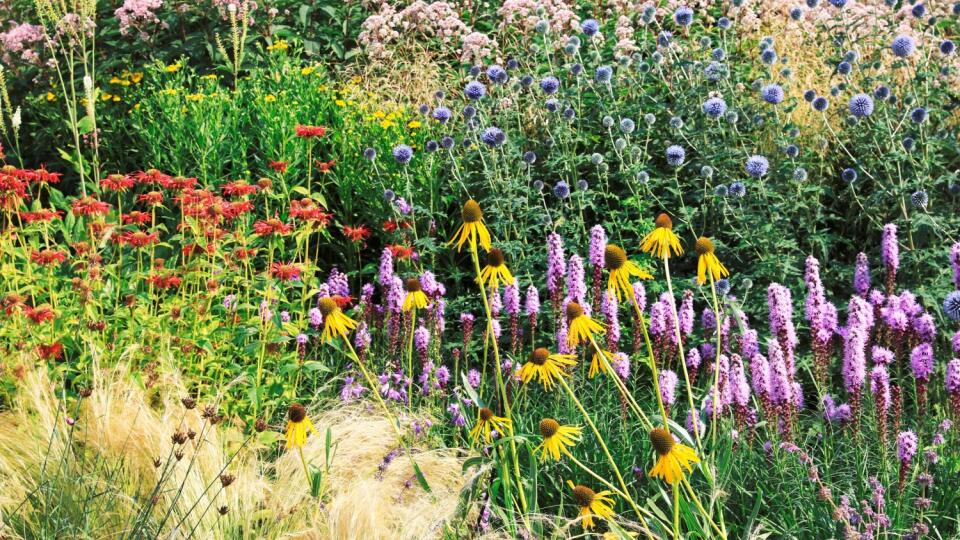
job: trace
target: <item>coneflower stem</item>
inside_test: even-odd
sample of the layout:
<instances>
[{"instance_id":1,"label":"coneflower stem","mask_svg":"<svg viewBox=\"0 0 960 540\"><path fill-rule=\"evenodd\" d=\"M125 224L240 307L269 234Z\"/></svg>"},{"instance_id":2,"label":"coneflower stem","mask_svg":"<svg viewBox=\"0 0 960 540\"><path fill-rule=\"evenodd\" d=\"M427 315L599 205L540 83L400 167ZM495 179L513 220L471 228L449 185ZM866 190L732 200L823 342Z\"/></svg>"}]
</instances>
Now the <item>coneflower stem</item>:
<instances>
[{"instance_id":1,"label":"coneflower stem","mask_svg":"<svg viewBox=\"0 0 960 540\"><path fill-rule=\"evenodd\" d=\"M641 410L631 394L627 390L623 382L617 374L612 369L605 355L592 336L590 336L590 341L600 360L603 364L603 371L609 374L614 381L618 389L633 411L636 413L646 429L652 429L652 424L643 411Z\"/></svg>"},{"instance_id":2,"label":"coneflower stem","mask_svg":"<svg viewBox=\"0 0 960 540\"><path fill-rule=\"evenodd\" d=\"M726 532L718 527L712 520L700 501L686 477L681 480L695 506L707 520L710 525L713 529L722 539L726 540L727 536Z\"/></svg>"},{"instance_id":3,"label":"coneflower stem","mask_svg":"<svg viewBox=\"0 0 960 540\"><path fill-rule=\"evenodd\" d=\"M699 420L699 415L694 404L692 387L690 383L688 372L686 365L684 349L679 324L679 319L675 300L669 303L671 308L674 324L675 334L680 361L681 368L683 373L687 391L688 403L691 413L694 435L698 449L702 451L702 443L700 435ZM663 259L666 279L669 293L672 301L674 298L674 293L669 268L669 257L665 255Z\"/></svg>"},{"instance_id":4,"label":"coneflower stem","mask_svg":"<svg viewBox=\"0 0 960 540\"><path fill-rule=\"evenodd\" d=\"M679 540L680 536L679 523L679 510L680 506L679 493L679 487L677 483L674 483L672 487L673 495L673 536L675 540Z\"/></svg>"},{"instance_id":5,"label":"coneflower stem","mask_svg":"<svg viewBox=\"0 0 960 540\"><path fill-rule=\"evenodd\" d=\"M304 455L302 446L298 448L298 452L303 468L305 474L305 478L308 484L308 490L312 493L312 481L308 466Z\"/></svg>"},{"instance_id":6,"label":"coneflower stem","mask_svg":"<svg viewBox=\"0 0 960 540\"><path fill-rule=\"evenodd\" d=\"M638 323L640 326L647 347L649 363L652 373L652 380L656 397L663 421L664 428L668 428L668 416L663 402L659 384L659 378L651 342L644 319L634 292L630 290L630 296L635 310Z\"/></svg>"}]
</instances>

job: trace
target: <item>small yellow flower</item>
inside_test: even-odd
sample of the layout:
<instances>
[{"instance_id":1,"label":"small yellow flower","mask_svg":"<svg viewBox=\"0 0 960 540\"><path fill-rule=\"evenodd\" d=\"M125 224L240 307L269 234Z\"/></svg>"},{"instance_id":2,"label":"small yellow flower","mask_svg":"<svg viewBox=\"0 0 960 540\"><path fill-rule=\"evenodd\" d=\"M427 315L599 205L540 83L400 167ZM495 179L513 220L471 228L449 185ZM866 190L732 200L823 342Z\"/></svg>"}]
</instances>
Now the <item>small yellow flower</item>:
<instances>
[{"instance_id":1,"label":"small yellow flower","mask_svg":"<svg viewBox=\"0 0 960 540\"><path fill-rule=\"evenodd\" d=\"M179 62L165 66L165 72L170 73L174 73L180 70L182 66L180 62Z\"/></svg>"},{"instance_id":2,"label":"small yellow flower","mask_svg":"<svg viewBox=\"0 0 960 540\"><path fill-rule=\"evenodd\" d=\"M377 119L381 119L385 117L386 115L383 110L378 110L373 113L373 117Z\"/></svg>"},{"instance_id":3,"label":"small yellow flower","mask_svg":"<svg viewBox=\"0 0 960 540\"><path fill-rule=\"evenodd\" d=\"M335 99L335 104L339 107L344 107L346 106L346 102L345 101L341 99L337 99L336 101Z\"/></svg>"},{"instance_id":4,"label":"small yellow flower","mask_svg":"<svg viewBox=\"0 0 960 540\"><path fill-rule=\"evenodd\" d=\"M191 102L198 102L203 100L205 96L204 94L200 93L196 93L192 94L189 94L185 96L186 101Z\"/></svg>"},{"instance_id":5,"label":"small yellow flower","mask_svg":"<svg viewBox=\"0 0 960 540\"><path fill-rule=\"evenodd\" d=\"M575 364L575 356L567 354L553 354L548 349L540 347L534 350L529 357L527 362L520 368L519 375L523 383L527 384L536 376L546 391L552 390L554 379L569 375L564 371L563 366L571 366Z\"/></svg>"},{"instance_id":6,"label":"small yellow flower","mask_svg":"<svg viewBox=\"0 0 960 540\"><path fill-rule=\"evenodd\" d=\"M714 282L724 277L729 276L729 272L716 256L713 242L707 237L701 236L697 241L695 245L695 250L698 255L698 274L697 281L699 285L703 285L706 281L706 273L710 273Z\"/></svg>"},{"instance_id":7,"label":"small yellow flower","mask_svg":"<svg viewBox=\"0 0 960 540\"><path fill-rule=\"evenodd\" d=\"M142 81L143 77L143 73L141 72L134 72L130 74L130 81L134 83L134 84L138 84Z\"/></svg>"},{"instance_id":8,"label":"small yellow flower","mask_svg":"<svg viewBox=\"0 0 960 540\"><path fill-rule=\"evenodd\" d=\"M201 76L200 79L205 80L215 80L219 77L215 74L209 74L207 75Z\"/></svg>"},{"instance_id":9,"label":"small yellow flower","mask_svg":"<svg viewBox=\"0 0 960 540\"><path fill-rule=\"evenodd\" d=\"M605 265L609 271L608 290L611 293L615 293L618 301L624 296L629 298L633 291L632 285L630 281L630 277L636 277L640 279L652 279L652 275L646 272L634 263L628 259L624 250L618 246L613 244L608 244L605 249L604 255Z\"/></svg>"},{"instance_id":10,"label":"small yellow flower","mask_svg":"<svg viewBox=\"0 0 960 540\"><path fill-rule=\"evenodd\" d=\"M382 129L388 129L394 125L394 123L387 120L382 120L379 124Z\"/></svg>"},{"instance_id":11,"label":"small yellow flower","mask_svg":"<svg viewBox=\"0 0 960 540\"><path fill-rule=\"evenodd\" d=\"M303 67L300 72L302 77L303 76L307 76L314 72L315 71L315 67L309 66L307 67Z\"/></svg>"},{"instance_id":12,"label":"small yellow flower","mask_svg":"<svg viewBox=\"0 0 960 540\"><path fill-rule=\"evenodd\" d=\"M580 509L584 529L592 529L595 525L593 519L594 514L603 519L609 519L614 516L613 509L614 501L612 497L612 492L608 490L597 493L585 486L581 485L574 486L572 482L568 480L568 484L573 492L573 498L575 502Z\"/></svg>"},{"instance_id":13,"label":"small yellow flower","mask_svg":"<svg viewBox=\"0 0 960 540\"><path fill-rule=\"evenodd\" d=\"M161 94L168 95L176 95L177 93L177 89L173 88L168 88L160 91Z\"/></svg>"},{"instance_id":14,"label":"small yellow flower","mask_svg":"<svg viewBox=\"0 0 960 540\"><path fill-rule=\"evenodd\" d=\"M321 337L321 341L325 343L336 337L341 337L346 339L350 331L356 328L357 322L343 313L334 297L325 297L320 299L318 307L323 317L323 323L324 327Z\"/></svg>"},{"instance_id":15,"label":"small yellow flower","mask_svg":"<svg viewBox=\"0 0 960 540\"><path fill-rule=\"evenodd\" d=\"M407 292L402 307L402 311L409 311L414 308L421 309L427 307L428 299L426 295L422 290L420 282L418 278L410 278L405 281L404 287Z\"/></svg>"},{"instance_id":16,"label":"small yellow flower","mask_svg":"<svg viewBox=\"0 0 960 540\"><path fill-rule=\"evenodd\" d=\"M111 100L113 96L110 93L106 92L102 92L100 95L100 99L105 102Z\"/></svg>"},{"instance_id":17,"label":"small yellow flower","mask_svg":"<svg viewBox=\"0 0 960 540\"><path fill-rule=\"evenodd\" d=\"M268 94L263 98L265 102L275 102L277 98L276 97L276 96L272 94Z\"/></svg>"},{"instance_id":18,"label":"small yellow flower","mask_svg":"<svg viewBox=\"0 0 960 540\"><path fill-rule=\"evenodd\" d=\"M479 282L488 286L492 289L497 289L501 282L508 285L514 283L514 277L506 266L503 252L497 248L491 248L487 254L487 263L477 278Z\"/></svg>"},{"instance_id":19,"label":"small yellow flower","mask_svg":"<svg viewBox=\"0 0 960 540\"><path fill-rule=\"evenodd\" d=\"M417 120L411 120L407 125L408 128L412 129L416 129L421 127L421 122Z\"/></svg>"},{"instance_id":20,"label":"small yellow flower","mask_svg":"<svg viewBox=\"0 0 960 540\"><path fill-rule=\"evenodd\" d=\"M318 91L324 92L329 90L329 89L328 85L324 84L322 84L318 86Z\"/></svg>"},{"instance_id":21,"label":"small yellow flower","mask_svg":"<svg viewBox=\"0 0 960 540\"><path fill-rule=\"evenodd\" d=\"M472 249L475 249L478 238L480 244L486 251L490 251L491 247L491 240L489 232L483 222L482 211L478 203L474 200L470 199L463 206L461 213L463 223L448 244L456 243L458 252L469 239Z\"/></svg>"},{"instance_id":22,"label":"small yellow flower","mask_svg":"<svg viewBox=\"0 0 960 540\"><path fill-rule=\"evenodd\" d=\"M51 92L47 92L46 95L46 100L49 102L56 100L56 96L55 94Z\"/></svg>"},{"instance_id":23,"label":"small yellow flower","mask_svg":"<svg viewBox=\"0 0 960 540\"><path fill-rule=\"evenodd\" d=\"M573 446L581 439L581 428L573 426L562 426L555 419L545 418L540 422L539 427L540 432L543 438L543 443L537 448L541 450L541 461L546 461L549 456L555 461L559 461L561 457L561 453L570 455L568 448Z\"/></svg>"},{"instance_id":24,"label":"small yellow flower","mask_svg":"<svg viewBox=\"0 0 960 540\"><path fill-rule=\"evenodd\" d=\"M653 468L649 471L649 475L654 478L660 478L672 485L683 478L685 468L687 472L692 472L693 468L691 463L699 463L700 460L693 449L674 440L673 436L666 428L655 428L648 434L652 444L659 458Z\"/></svg>"},{"instance_id":25,"label":"small yellow flower","mask_svg":"<svg viewBox=\"0 0 960 540\"><path fill-rule=\"evenodd\" d=\"M510 419L496 416L491 409L484 407L479 410L477 422L469 433L470 437L476 442L482 437L484 442L489 443L492 439L492 431L496 430L501 436L512 432L512 422Z\"/></svg>"},{"instance_id":26,"label":"small yellow flower","mask_svg":"<svg viewBox=\"0 0 960 540\"><path fill-rule=\"evenodd\" d=\"M603 326L586 315L582 307L576 302L568 302L565 308L568 325L568 344L572 347L576 346L581 343L588 342L592 339L594 334L604 332Z\"/></svg>"},{"instance_id":27,"label":"small yellow flower","mask_svg":"<svg viewBox=\"0 0 960 540\"><path fill-rule=\"evenodd\" d=\"M641 246L641 250L654 256L660 259L665 259L670 257L671 253L676 256L682 255L683 251L678 238L672 230L672 221L666 213L661 213L655 220L655 229L643 239Z\"/></svg>"},{"instance_id":28,"label":"small yellow flower","mask_svg":"<svg viewBox=\"0 0 960 540\"><path fill-rule=\"evenodd\" d=\"M285 433L286 447L288 449L301 448L305 445L307 436L309 432L316 433L316 429L307 415L306 409L298 403L291 405L288 411L288 420Z\"/></svg>"},{"instance_id":29,"label":"small yellow flower","mask_svg":"<svg viewBox=\"0 0 960 540\"><path fill-rule=\"evenodd\" d=\"M284 51L288 49L289 45L287 41L283 39L281 39L267 46L267 50L272 52L275 51Z\"/></svg>"}]
</instances>

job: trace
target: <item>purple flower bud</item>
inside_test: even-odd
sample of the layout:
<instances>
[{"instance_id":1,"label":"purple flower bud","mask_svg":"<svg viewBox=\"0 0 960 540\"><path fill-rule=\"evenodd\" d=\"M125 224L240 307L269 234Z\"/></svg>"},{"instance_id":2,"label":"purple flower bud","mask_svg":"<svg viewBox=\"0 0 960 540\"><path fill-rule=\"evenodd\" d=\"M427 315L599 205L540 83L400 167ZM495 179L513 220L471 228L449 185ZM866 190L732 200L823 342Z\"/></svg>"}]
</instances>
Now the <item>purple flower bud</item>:
<instances>
[{"instance_id":1,"label":"purple flower bud","mask_svg":"<svg viewBox=\"0 0 960 540\"><path fill-rule=\"evenodd\" d=\"M785 358L784 353L777 340L771 339L768 344L769 376L768 382L770 399L773 403L782 404L793 402L792 395L792 384L790 380Z\"/></svg>"},{"instance_id":2,"label":"purple flower bud","mask_svg":"<svg viewBox=\"0 0 960 540\"><path fill-rule=\"evenodd\" d=\"M661 400L667 405L672 406L675 402L676 396L675 391L678 380L677 374L668 369L664 369L659 372L659 383Z\"/></svg>"},{"instance_id":3,"label":"purple flower bud","mask_svg":"<svg viewBox=\"0 0 960 540\"><path fill-rule=\"evenodd\" d=\"M419 326L414 332L413 340L414 342L414 347L419 354L424 356L427 354L431 335L429 330L423 326Z\"/></svg>"},{"instance_id":4,"label":"purple flower bud","mask_svg":"<svg viewBox=\"0 0 960 540\"><path fill-rule=\"evenodd\" d=\"M481 375L479 371L475 369L470 369L467 377L467 381L470 386L475 389L479 387L481 380Z\"/></svg>"},{"instance_id":5,"label":"purple flower bud","mask_svg":"<svg viewBox=\"0 0 960 540\"><path fill-rule=\"evenodd\" d=\"M859 327L855 327L848 330L847 336L844 345L843 368L843 374L844 386L848 393L854 394L860 391L865 381L866 361L866 347L868 336L866 331Z\"/></svg>"},{"instance_id":6,"label":"purple flower bud","mask_svg":"<svg viewBox=\"0 0 960 540\"><path fill-rule=\"evenodd\" d=\"M556 233L550 233L547 238L548 257L547 260L548 265L547 270L547 288L550 293L555 294L562 294L564 279L566 275L566 264L562 238Z\"/></svg>"},{"instance_id":7,"label":"purple flower bud","mask_svg":"<svg viewBox=\"0 0 960 540\"><path fill-rule=\"evenodd\" d=\"M582 258L575 254L570 257L567 267L567 280L566 284L569 298L578 303L586 310L587 306L586 299L586 295L585 272Z\"/></svg>"},{"instance_id":8,"label":"purple flower bud","mask_svg":"<svg viewBox=\"0 0 960 540\"><path fill-rule=\"evenodd\" d=\"M755 394L762 397L767 397L769 393L769 380L770 376L769 369L769 365L766 357L760 354L755 354L751 359L750 365L751 379L751 386Z\"/></svg>"},{"instance_id":9,"label":"purple flower bud","mask_svg":"<svg viewBox=\"0 0 960 540\"><path fill-rule=\"evenodd\" d=\"M885 411L889 408L891 399L890 392L889 375L884 365L878 365L871 370L870 380L870 390L881 409Z\"/></svg>"},{"instance_id":10,"label":"purple flower bud","mask_svg":"<svg viewBox=\"0 0 960 540\"><path fill-rule=\"evenodd\" d=\"M911 431L904 431L899 434L897 438L897 450L898 458L902 463L907 464L912 460L916 453L918 445L918 439L916 434Z\"/></svg>"},{"instance_id":11,"label":"purple flower bud","mask_svg":"<svg viewBox=\"0 0 960 540\"><path fill-rule=\"evenodd\" d=\"M926 342L933 342L936 336L936 329L933 317L929 313L925 313L918 317L913 319L912 324L913 329L919 339Z\"/></svg>"},{"instance_id":12,"label":"purple flower bud","mask_svg":"<svg viewBox=\"0 0 960 540\"><path fill-rule=\"evenodd\" d=\"M642 283L638 281L633 284L633 290L637 305L641 314L645 313L646 305L646 294L645 287Z\"/></svg>"},{"instance_id":13,"label":"purple flower bud","mask_svg":"<svg viewBox=\"0 0 960 540\"><path fill-rule=\"evenodd\" d=\"M392 284L394 276L394 265L392 252L388 249L384 249L381 255L379 270L379 282L382 288L389 288Z\"/></svg>"},{"instance_id":14,"label":"purple flower bud","mask_svg":"<svg viewBox=\"0 0 960 540\"><path fill-rule=\"evenodd\" d=\"M504 304L504 310L507 315L518 315L520 312L520 293L518 284L515 278L513 282L504 288L504 296L503 300Z\"/></svg>"},{"instance_id":15,"label":"purple flower bud","mask_svg":"<svg viewBox=\"0 0 960 540\"><path fill-rule=\"evenodd\" d=\"M700 350L695 347L689 349L685 357L686 363L687 368L691 370L698 369L702 361Z\"/></svg>"},{"instance_id":16,"label":"purple flower bud","mask_svg":"<svg viewBox=\"0 0 960 540\"><path fill-rule=\"evenodd\" d=\"M604 228L600 225L596 225L591 228L590 233L589 258L589 263L595 267L602 267L605 263L605 250L607 242L607 237Z\"/></svg>"},{"instance_id":17,"label":"purple flower bud","mask_svg":"<svg viewBox=\"0 0 960 540\"><path fill-rule=\"evenodd\" d=\"M750 397L750 387L747 381L741 356L737 354L731 355L731 365L728 377L729 377L728 385L732 402L739 407L744 408L748 406Z\"/></svg>"},{"instance_id":18,"label":"purple flower bud","mask_svg":"<svg viewBox=\"0 0 960 540\"><path fill-rule=\"evenodd\" d=\"M915 378L924 382L929 381L934 369L934 353L932 345L928 343L923 343L915 347L911 352L910 359L911 369Z\"/></svg>"},{"instance_id":19,"label":"purple flower bud","mask_svg":"<svg viewBox=\"0 0 960 540\"><path fill-rule=\"evenodd\" d=\"M869 291L871 283L871 278L870 271L866 254L862 252L857 255L856 259L853 282L854 291L861 296L866 296Z\"/></svg>"},{"instance_id":20,"label":"purple flower bud","mask_svg":"<svg viewBox=\"0 0 960 540\"><path fill-rule=\"evenodd\" d=\"M693 303L693 292L689 290L684 290L683 297L678 313L678 317L680 330L683 335L688 336L693 333L695 314Z\"/></svg>"},{"instance_id":21,"label":"purple flower bud","mask_svg":"<svg viewBox=\"0 0 960 540\"><path fill-rule=\"evenodd\" d=\"M891 223L884 226L883 229L881 244L881 257L884 265L889 271L896 272L899 267L899 249L897 237L897 229L896 225Z\"/></svg>"},{"instance_id":22,"label":"purple flower bud","mask_svg":"<svg viewBox=\"0 0 960 540\"><path fill-rule=\"evenodd\" d=\"M953 359L947 364L945 378L945 383L947 391L951 394L960 394L960 359Z\"/></svg>"},{"instance_id":23,"label":"purple flower bud","mask_svg":"<svg viewBox=\"0 0 960 540\"><path fill-rule=\"evenodd\" d=\"M876 365L888 365L892 363L894 359L894 353L888 349L883 347L874 345L871 351L873 363Z\"/></svg>"}]
</instances>

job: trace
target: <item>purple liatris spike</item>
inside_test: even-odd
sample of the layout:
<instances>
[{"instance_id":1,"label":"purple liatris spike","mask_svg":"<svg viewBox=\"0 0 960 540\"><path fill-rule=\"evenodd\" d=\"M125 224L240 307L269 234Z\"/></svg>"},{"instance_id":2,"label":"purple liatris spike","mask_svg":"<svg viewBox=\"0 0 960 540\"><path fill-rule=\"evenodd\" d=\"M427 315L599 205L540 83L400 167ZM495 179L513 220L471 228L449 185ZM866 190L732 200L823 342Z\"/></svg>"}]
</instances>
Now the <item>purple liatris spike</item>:
<instances>
[{"instance_id":1,"label":"purple liatris spike","mask_svg":"<svg viewBox=\"0 0 960 540\"><path fill-rule=\"evenodd\" d=\"M788 372L792 378L795 371L794 358L794 350L797 344L797 338L795 328L792 319L792 302L790 290L778 283L771 283L768 289L768 297L769 321L771 334L777 338L785 356Z\"/></svg>"},{"instance_id":2,"label":"purple liatris spike","mask_svg":"<svg viewBox=\"0 0 960 540\"><path fill-rule=\"evenodd\" d=\"M874 327L874 311L872 306L866 301L858 296L852 296L849 302L847 310L847 331L852 328L858 328L867 333Z\"/></svg>"},{"instance_id":3,"label":"purple liatris spike","mask_svg":"<svg viewBox=\"0 0 960 540\"><path fill-rule=\"evenodd\" d=\"M589 264L595 267L600 267L604 266L605 260L604 255L607 242L607 236L603 227L599 224L594 226L590 229L589 260Z\"/></svg>"},{"instance_id":4,"label":"purple liatris spike","mask_svg":"<svg viewBox=\"0 0 960 540\"><path fill-rule=\"evenodd\" d=\"M349 283L347 276L334 267L328 276L327 283L331 295L346 296L350 296Z\"/></svg>"},{"instance_id":5,"label":"purple liatris spike","mask_svg":"<svg viewBox=\"0 0 960 540\"><path fill-rule=\"evenodd\" d=\"M682 301L678 313L678 317L681 333L685 336L692 334L694 327L695 313L693 303L693 292L689 289L684 291Z\"/></svg>"},{"instance_id":6,"label":"purple liatris spike","mask_svg":"<svg viewBox=\"0 0 960 540\"><path fill-rule=\"evenodd\" d=\"M384 249L381 255L379 270L379 282L382 288L389 288L392 284L394 276L394 265L392 252L388 249Z\"/></svg>"},{"instance_id":7,"label":"purple liatris spike","mask_svg":"<svg viewBox=\"0 0 960 540\"><path fill-rule=\"evenodd\" d=\"M925 313L913 319L911 324L914 335L921 341L932 343L935 339L936 335L936 326L933 318L929 313Z\"/></svg>"},{"instance_id":8,"label":"purple liatris spike","mask_svg":"<svg viewBox=\"0 0 960 540\"><path fill-rule=\"evenodd\" d=\"M859 393L865 381L866 359L866 348L868 336L866 331L859 327L855 327L848 330L846 339L844 345L844 352L842 369L844 385L848 393L852 394Z\"/></svg>"},{"instance_id":9,"label":"purple liatris spike","mask_svg":"<svg viewBox=\"0 0 960 540\"><path fill-rule=\"evenodd\" d=\"M960 242L952 244L950 255L950 262L952 270L953 280L954 286L958 289L960 289Z\"/></svg>"},{"instance_id":10,"label":"purple liatris spike","mask_svg":"<svg viewBox=\"0 0 960 540\"><path fill-rule=\"evenodd\" d=\"M618 352L613 355L611 363L616 374L624 381L629 380L631 369L630 358L624 353Z\"/></svg>"},{"instance_id":11,"label":"purple liatris spike","mask_svg":"<svg viewBox=\"0 0 960 540\"><path fill-rule=\"evenodd\" d=\"M526 315L534 315L539 313L540 309L540 302L538 289L532 285L526 290L525 307Z\"/></svg>"},{"instance_id":12,"label":"purple liatris spike","mask_svg":"<svg viewBox=\"0 0 960 540\"><path fill-rule=\"evenodd\" d=\"M520 293L516 278L512 283L504 287L503 298L503 302L504 312L508 315L518 315L520 312Z\"/></svg>"},{"instance_id":13,"label":"purple liatris spike","mask_svg":"<svg viewBox=\"0 0 960 540\"><path fill-rule=\"evenodd\" d=\"M713 331L716 327L716 315L712 307L708 306L703 309L701 316L701 325L705 331Z\"/></svg>"},{"instance_id":14,"label":"purple liatris spike","mask_svg":"<svg viewBox=\"0 0 960 540\"><path fill-rule=\"evenodd\" d=\"M889 375L886 367L882 365L878 365L873 368L870 375L870 387L871 393L877 403L878 407L882 407L886 411L890 407L890 386Z\"/></svg>"},{"instance_id":15,"label":"purple liatris spike","mask_svg":"<svg viewBox=\"0 0 960 540\"><path fill-rule=\"evenodd\" d=\"M575 254L570 257L567 267L567 280L566 284L569 298L577 302L586 309L587 305L586 300L586 293L585 272L582 258Z\"/></svg>"},{"instance_id":16,"label":"purple liatris spike","mask_svg":"<svg viewBox=\"0 0 960 540\"><path fill-rule=\"evenodd\" d=\"M777 340L771 339L768 344L769 377L768 381L769 395L771 401L776 404L781 404L792 403L792 383L791 383L784 353Z\"/></svg>"},{"instance_id":17,"label":"purple liatris spike","mask_svg":"<svg viewBox=\"0 0 960 540\"><path fill-rule=\"evenodd\" d=\"M731 364L728 376L728 386L730 390L730 397L736 411L741 411L745 413L749 404L750 396L750 387L747 381L743 364L742 357L737 354L731 355ZM737 412L738 416L741 413Z\"/></svg>"},{"instance_id":18,"label":"purple liatris spike","mask_svg":"<svg viewBox=\"0 0 960 540\"><path fill-rule=\"evenodd\" d=\"M946 389L948 393L952 411L955 418L960 418L960 359L954 358L946 365L945 382Z\"/></svg>"},{"instance_id":19,"label":"purple liatris spike","mask_svg":"<svg viewBox=\"0 0 960 540\"><path fill-rule=\"evenodd\" d=\"M601 309L606 323L607 329L605 336L607 347L610 351L617 351L619 342L621 335L621 330L618 317L618 305L616 296L607 291L603 291L603 299L601 303Z\"/></svg>"},{"instance_id":20,"label":"purple liatris spike","mask_svg":"<svg viewBox=\"0 0 960 540\"><path fill-rule=\"evenodd\" d=\"M642 283L638 281L633 284L634 299L635 298L641 314L645 313L646 305L646 292L645 287Z\"/></svg>"},{"instance_id":21,"label":"purple liatris spike","mask_svg":"<svg viewBox=\"0 0 960 540\"><path fill-rule=\"evenodd\" d=\"M897 440L897 455L899 460L903 463L908 463L912 460L916 453L918 448L918 439L916 434L911 431L904 431L899 434Z\"/></svg>"},{"instance_id":22,"label":"purple liatris spike","mask_svg":"<svg viewBox=\"0 0 960 540\"><path fill-rule=\"evenodd\" d=\"M874 365L888 365L893 363L894 359L894 353L888 349L880 346L874 345L871 350L871 355Z\"/></svg>"},{"instance_id":23,"label":"purple liatris spike","mask_svg":"<svg viewBox=\"0 0 960 540\"><path fill-rule=\"evenodd\" d=\"M770 378L769 365L766 357L761 354L755 354L751 359L750 363L751 381L751 386L754 393L763 399L769 399L769 380Z\"/></svg>"},{"instance_id":24,"label":"purple liatris spike","mask_svg":"<svg viewBox=\"0 0 960 540\"><path fill-rule=\"evenodd\" d=\"M446 292L445 286L438 282L435 275L429 271L424 271L420 277L420 281L423 292L428 296L433 297L443 296Z\"/></svg>"},{"instance_id":25,"label":"purple liatris spike","mask_svg":"<svg viewBox=\"0 0 960 540\"><path fill-rule=\"evenodd\" d=\"M354 335L354 345L358 348L356 349L364 350L369 346L372 340L367 323L364 321L360 321Z\"/></svg>"},{"instance_id":26,"label":"purple liatris spike","mask_svg":"<svg viewBox=\"0 0 960 540\"><path fill-rule=\"evenodd\" d=\"M925 382L929 380L933 372L934 364L934 354L932 345L928 343L923 343L913 348L911 352L910 359L911 370L916 379Z\"/></svg>"},{"instance_id":27,"label":"purple liatris spike","mask_svg":"<svg viewBox=\"0 0 960 540\"><path fill-rule=\"evenodd\" d=\"M387 306L390 311L394 313L400 313L405 295L402 279L395 276L391 280L387 294Z\"/></svg>"},{"instance_id":28,"label":"purple liatris spike","mask_svg":"<svg viewBox=\"0 0 960 540\"><path fill-rule=\"evenodd\" d=\"M547 260L547 290L553 295L563 296L563 289L564 279L566 275L566 263L562 239L558 233L550 233L547 238L548 257Z\"/></svg>"},{"instance_id":29,"label":"purple liatris spike","mask_svg":"<svg viewBox=\"0 0 960 540\"><path fill-rule=\"evenodd\" d=\"M420 356L422 361L426 358L428 351L431 336L430 332L426 327L421 325L415 330L413 338L414 347Z\"/></svg>"},{"instance_id":30,"label":"purple liatris spike","mask_svg":"<svg viewBox=\"0 0 960 540\"><path fill-rule=\"evenodd\" d=\"M470 369L467 376L467 381L469 385L473 388L478 388L481 382L481 375L479 371L475 369Z\"/></svg>"},{"instance_id":31,"label":"purple liatris spike","mask_svg":"<svg viewBox=\"0 0 960 540\"><path fill-rule=\"evenodd\" d=\"M694 372L689 374L691 378L695 378L695 373L700 367L702 360L700 349L693 347L689 349L685 358L688 370Z\"/></svg>"},{"instance_id":32,"label":"purple liatris spike","mask_svg":"<svg viewBox=\"0 0 960 540\"><path fill-rule=\"evenodd\" d=\"M310 323L310 325L316 329L321 326L323 317L321 311L317 308L311 308L308 312L308 316Z\"/></svg>"},{"instance_id":33,"label":"purple liatris spike","mask_svg":"<svg viewBox=\"0 0 960 540\"><path fill-rule=\"evenodd\" d=\"M881 243L881 257L885 268L887 272L886 286L888 295L893 293L896 276L899 266L899 247L897 237L897 228L895 224L888 224L883 227Z\"/></svg>"},{"instance_id":34,"label":"purple liatris spike","mask_svg":"<svg viewBox=\"0 0 960 540\"><path fill-rule=\"evenodd\" d=\"M871 283L871 278L867 255L861 251L856 258L853 281L854 292L862 297L866 297L870 289Z\"/></svg>"},{"instance_id":35,"label":"purple liatris spike","mask_svg":"<svg viewBox=\"0 0 960 540\"><path fill-rule=\"evenodd\" d=\"M758 333L757 330L749 329L738 337L741 355L748 358L751 358L755 355L760 352Z\"/></svg>"},{"instance_id":36,"label":"purple liatris spike","mask_svg":"<svg viewBox=\"0 0 960 540\"><path fill-rule=\"evenodd\" d=\"M671 406L675 403L676 397L675 391L678 381L677 374L668 369L664 369L659 372L658 378L660 389L660 395L661 399L666 406Z\"/></svg>"}]
</instances>

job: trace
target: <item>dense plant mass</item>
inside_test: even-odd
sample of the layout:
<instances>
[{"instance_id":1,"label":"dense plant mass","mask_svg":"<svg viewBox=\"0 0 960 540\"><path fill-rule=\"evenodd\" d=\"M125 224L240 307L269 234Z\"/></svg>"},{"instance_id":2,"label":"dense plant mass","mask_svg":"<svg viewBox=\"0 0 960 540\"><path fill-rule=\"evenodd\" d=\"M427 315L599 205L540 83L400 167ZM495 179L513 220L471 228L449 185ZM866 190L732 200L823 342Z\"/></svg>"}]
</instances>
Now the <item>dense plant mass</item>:
<instances>
[{"instance_id":1,"label":"dense plant mass","mask_svg":"<svg viewBox=\"0 0 960 540\"><path fill-rule=\"evenodd\" d=\"M960 535L960 237L960 64L957 51L960 3L886 0L717 1L570 0L293 2L129 0L39 0L0 7L0 156L0 537L363 538L878 538L951 538Z\"/></svg>"}]
</instances>

